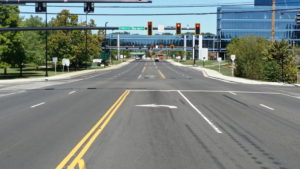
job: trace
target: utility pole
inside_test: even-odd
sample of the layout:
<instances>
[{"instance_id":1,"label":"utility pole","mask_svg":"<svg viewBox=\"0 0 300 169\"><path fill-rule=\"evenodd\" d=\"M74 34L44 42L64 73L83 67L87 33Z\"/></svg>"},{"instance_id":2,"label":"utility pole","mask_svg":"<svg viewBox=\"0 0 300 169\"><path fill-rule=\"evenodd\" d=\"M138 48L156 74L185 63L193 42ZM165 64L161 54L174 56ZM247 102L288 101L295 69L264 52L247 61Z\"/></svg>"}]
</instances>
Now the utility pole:
<instances>
[{"instance_id":1,"label":"utility pole","mask_svg":"<svg viewBox=\"0 0 300 169\"><path fill-rule=\"evenodd\" d=\"M275 42L275 29L276 15L276 11L275 13L276 7L276 0L272 0L272 42Z\"/></svg>"},{"instance_id":2,"label":"utility pole","mask_svg":"<svg viewBox=\"0 0 300 169\"><path fill-rule=\"evenodd\" d=\"M87 30L85 30L85 55L87 59L88 57L88 51L87 47L88 43L87 40L88 42L87 34ZM88 25L87 21L88 22L87 20L88 10L86 13L86 19L85 17L86 21L86 26L85 24L86 28ZM77 59L77 66L79 66L79 62L78 64L79 61Z\"/></svg>"},{"instance_id":3,"label":"utility pole","mask_svg":"<svg viewBox=\"0 0 300 169\"><path fill-rule=\"evenodd\" d=\"M45 76L48 77L48 32L46 29L46 45L45 49L46 47L45 54L45 58L46 68L46 72ZM46 10L45 17L46 27L48 27L48 24L47 21L48 23L47 18L47 12Z\"/></svg>"}]
</instances>

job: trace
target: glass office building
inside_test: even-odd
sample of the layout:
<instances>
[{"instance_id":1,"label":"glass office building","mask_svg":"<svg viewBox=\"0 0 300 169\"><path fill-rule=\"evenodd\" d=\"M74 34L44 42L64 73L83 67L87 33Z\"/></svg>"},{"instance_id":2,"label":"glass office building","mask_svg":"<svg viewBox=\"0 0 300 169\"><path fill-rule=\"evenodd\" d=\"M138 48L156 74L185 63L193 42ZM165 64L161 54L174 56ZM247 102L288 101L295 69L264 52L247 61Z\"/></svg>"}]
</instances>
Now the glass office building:
<instances>
[{"instance_id":1,"label":"glass office building","mask_svg":"<svg viewBox=\"0 0 300 169\"><path fill-rule=\"evenodd\" d=\"M300 5L300 1L298 0L276 0L276 5L279 6L298 6ZM271 6L272 4L272 0L255 0L255 6Z\"/></svg>"},{"instance_id":2,"label":"glass office building","mask_svg":"<svg viewBox=\"0 0 300 169\"><path fill-rule=\"evenodd\" d=\"M231 39L237 37L242 37L248 35L253 35L263 37L271 41L272 19L272 7L270 3L273 0L256 0L255 3L258 6L227 7L218 7L217 24L217 35L220 42L221 40L221 47L224 49ZM296 23L295 19L300 7L300 0L299 0L299 6L291 6L287 3L276 7L276 19L275 40L287 40L293 43L299 44L300 40L300 27ZM281 1L277 0L277 4L278 3L288 2L288 0L283 0ZM298 0L293 0L291 1L295 2Z\"/></svg>"}]
</instances>

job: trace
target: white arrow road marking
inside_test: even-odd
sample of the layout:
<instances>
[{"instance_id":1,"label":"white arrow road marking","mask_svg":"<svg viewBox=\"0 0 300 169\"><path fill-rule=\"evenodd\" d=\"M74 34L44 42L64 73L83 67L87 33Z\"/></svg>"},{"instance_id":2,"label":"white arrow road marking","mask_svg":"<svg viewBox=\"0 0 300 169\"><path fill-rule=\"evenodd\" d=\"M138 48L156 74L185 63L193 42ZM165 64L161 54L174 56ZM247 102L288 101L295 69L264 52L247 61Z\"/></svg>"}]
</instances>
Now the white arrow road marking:
<instances>
[{"instance_id":1,"label":"white arrow road marking","mask_svg":"<svg viewBox=\"0 0 300 169\"><path fill-rule=\"evenodd\" d=\"M162 105L150 104L147 104L143 105L135 105L138 107L150 107L154 108L163 107L173 109L177 109L177 106L169 105Z\"/></svg>"}]
</instances>

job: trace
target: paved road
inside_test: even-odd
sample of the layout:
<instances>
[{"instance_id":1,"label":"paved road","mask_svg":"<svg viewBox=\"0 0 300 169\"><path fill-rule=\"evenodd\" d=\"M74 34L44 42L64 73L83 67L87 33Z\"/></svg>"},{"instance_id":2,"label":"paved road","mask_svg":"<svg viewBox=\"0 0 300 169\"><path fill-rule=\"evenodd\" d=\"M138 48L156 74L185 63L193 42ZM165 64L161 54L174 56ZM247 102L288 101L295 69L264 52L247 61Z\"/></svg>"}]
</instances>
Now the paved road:
<instances>
[{"instance_id":1,"label":"paved road","mask_svg":"<svg viewBox=\"0 0 300 169\"><path fill-rule=\"evenodd\" d=\"M119 69L111 70L67 80L42 82L20 85L0 86L0 169L42 169L65 168L110 169L209 169L300 169L300 90L296 87L278 87L246 85L206 78L198 71L182 67L176 67L166 62L139 61L131 63Z\"/></svg>"}]
</instances>

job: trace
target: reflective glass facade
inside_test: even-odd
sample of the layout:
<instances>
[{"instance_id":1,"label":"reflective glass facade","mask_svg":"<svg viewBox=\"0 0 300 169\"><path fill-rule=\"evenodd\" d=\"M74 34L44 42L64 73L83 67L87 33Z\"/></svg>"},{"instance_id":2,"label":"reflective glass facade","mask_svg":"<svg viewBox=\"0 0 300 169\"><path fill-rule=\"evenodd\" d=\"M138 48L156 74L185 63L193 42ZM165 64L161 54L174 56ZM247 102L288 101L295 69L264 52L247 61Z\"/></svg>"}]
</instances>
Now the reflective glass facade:
<instances>
[{"instance_id":1,"label":"reflective glass facade","mask_svg":"<svg viewBox=\"0 0 300 169\"><path fill-rule=\"evenodd\" d=\"M271 40L272 17L271 6L246 6L244 7L219 7L218 10L219 13L217 17L217 34L218 38L225 42L225 43L236 37L240 37L250 35L260 36L265 38ZM279 40L286 39L284 40L295 41L297 44L300 40L299 32L300 28L295 21L298 10L291 10L287 11L280 11L276 12L276 24L275 39ZM277 7L277 9L298 8L300 7L288 7Z\"/></svg>"},{"instance_id":2,"label":"reflective glass facade","mask_svg":"<svg viewBox=\"0 0 300 169\"><path fill-rule=\"evenodd\" d=\"M279 6L300 6L300 0L276 0L276 5ZM272 4L272 0L255 0L255 6L271 6Z\"/></svg>"}]
</instances>

